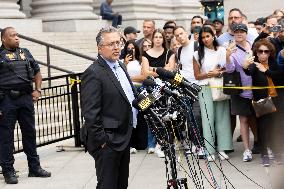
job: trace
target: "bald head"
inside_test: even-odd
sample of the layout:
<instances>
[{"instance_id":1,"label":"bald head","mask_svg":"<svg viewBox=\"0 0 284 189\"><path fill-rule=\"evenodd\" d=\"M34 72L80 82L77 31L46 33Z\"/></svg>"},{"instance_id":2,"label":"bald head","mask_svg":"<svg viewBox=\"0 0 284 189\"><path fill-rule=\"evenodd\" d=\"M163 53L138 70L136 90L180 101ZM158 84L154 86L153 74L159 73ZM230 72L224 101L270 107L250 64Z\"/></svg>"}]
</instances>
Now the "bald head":
<instances>
[{"instance_id":1,"label":"bald head","mask_svg":"<svg viewBox=\"0 0 284 189\"><path fill-rule=\"evenodd\" d=\"M19 41L20 43L17 31L16 32L15 28L11 27L7 27L3 29L1 33L1 39L3 46L7 49L11 50L16 48L19 47Z\"/></svg>"}]
</instances>

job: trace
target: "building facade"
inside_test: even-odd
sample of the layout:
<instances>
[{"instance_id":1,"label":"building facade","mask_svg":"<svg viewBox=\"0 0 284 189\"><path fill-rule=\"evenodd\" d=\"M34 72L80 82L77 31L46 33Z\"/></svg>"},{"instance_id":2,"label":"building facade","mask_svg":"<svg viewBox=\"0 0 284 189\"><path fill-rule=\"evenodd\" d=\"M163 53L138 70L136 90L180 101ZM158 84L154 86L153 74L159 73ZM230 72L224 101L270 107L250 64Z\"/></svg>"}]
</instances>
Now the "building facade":
<instances>
[{"instance_id":1,"label":"building facade","mask_svg":"<svg viewBox=\"0 0 284 189\"><path fill-rule=\"evenodd\" d=\"M7 24L12 23L12 25L16 22L15 19L22 20L18 22L35 22L33 28L36 30L42 27L44 31L95 31L105 23L99 15L99 7L102 0L70 0L66 1L58 0L0 0L0 27L4 27ZM168 20L175 20L179 24L189 27L189 23L192 16L197 15L203 15L203 12L201 4L198 0L121 0L114 0L113 5L113 10L120 13L123 17L123 26L131 25L136 27L141 26L144 19L154 19L157 23L157 27L161 27L164 22ZM14 19L15 22L12 22L8 19ZM28 25L33 25L32 23Z\"/></svg>"}]
</instances>

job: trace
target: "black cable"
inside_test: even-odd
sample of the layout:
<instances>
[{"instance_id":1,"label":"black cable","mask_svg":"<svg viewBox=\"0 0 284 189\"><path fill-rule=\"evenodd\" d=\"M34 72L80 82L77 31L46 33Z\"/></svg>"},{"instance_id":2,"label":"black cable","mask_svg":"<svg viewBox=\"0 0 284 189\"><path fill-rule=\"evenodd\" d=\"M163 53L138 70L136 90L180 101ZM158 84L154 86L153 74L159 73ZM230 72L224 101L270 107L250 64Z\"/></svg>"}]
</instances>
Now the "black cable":
<instances>
[{"instance_id":1,"label":"black cable","mask_svg":"<svg viewBox=\"0 0 284 189\"><path fill-rule=\"evenodd\" d=\"M232 166L239 172L249 180L261 188L265 188L259 184L255 181L250 178L250 177L245 174L240 170L232 163L227 159L226 158L227 163L228 161L231 166ZM203 94L204 93L201 93L202 97L204 100L205 109L207 117L207 119L209 119L208 117L206 105L205 100ZM208 141L203 137L204 140L212 147L216 150L218 149L215 147ZM225 175L226 174L223 174L231 185L233 187L232 183L229 180ZM215 163L215 160L214 162L218 168L220 170L219 166ZM218 153L219 155L219 152Z\"/></svg>"}]
</instances>

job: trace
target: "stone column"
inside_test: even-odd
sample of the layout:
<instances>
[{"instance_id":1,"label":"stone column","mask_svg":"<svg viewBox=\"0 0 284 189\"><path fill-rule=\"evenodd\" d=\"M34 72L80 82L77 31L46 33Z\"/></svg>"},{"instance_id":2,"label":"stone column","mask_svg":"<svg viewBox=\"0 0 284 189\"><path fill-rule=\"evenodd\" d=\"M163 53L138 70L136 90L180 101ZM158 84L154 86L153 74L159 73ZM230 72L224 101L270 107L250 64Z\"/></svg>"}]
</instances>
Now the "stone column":
<instances>
[{"instance_id":1,"label":"stone column","mask_svg":"<svg viewBox=\"0 0 284 189\"><path fill-rule=\"evenodd\" d=\"M141 30L142 28L142 24L144 19L151 19L155 20L156 24L156 28L162 28L165 22L169 20L176 20L180 24L187 28L191 26L189 26L189 21L192 16L197 14L199 15L203 15L201 8L201 3L197 0L114 0L112 4L113 10L120 13L123 17L123 21L122 23L124 27L130 25L136 27ZM94 12L99 13L100 0L93 0Z\"/></svg>"},{"instance_id":2,"label":"stone column","mask_svg":"<svg viewBox=\"0 0 284 189\"><path fill-rule=\"evenodd\" d=\"M190 22L192 17L196 15L200 15L200 16L204 17L204 13L202 9L201 8L202 6L199 0L172 0L174 7L174 11L176 18L177 23L183 26L188 30L190 30Z\"/></svg>"},{"instance_id":3,"label":"stone column","mask_svg":"<svg viewBox=\"0 0 284 189\"><path fill-rule=\"evenodd\" d=\"M99 19L98 15L94 14L92 4L93 6L93 0L32 0L31 6L32 8L31 14L33 18L41 18L43 21L43 27L44 31L89 31L96 30L95 26L98 25L93 21Z\"/></svg>"},{"instance_id":4,"label":"stone column","mask_svg":"<svg viewBox=\"0 0 284 189\"><path fill-rule=\"evenodd\" d=\"M40 32L42 31L42 27L41 20L31 19L26 19L26 15L22 12L20 11L20 7L17 3L18 0L0 0L0 28L11 27L9 26L14 27L17 31L21 33Z\"/></svg>"},{"instance_id":5,"label":"stone column","mask_svg":"<svg viewBox=\"0 0 284 189\"><path fill-rule=\"evenodd\" d=\"M0 0L0 19L19 19L26 18L26 15L23 13L19 11L20 7L17 3L18 0Z\"/></svg>"}]
</instances>

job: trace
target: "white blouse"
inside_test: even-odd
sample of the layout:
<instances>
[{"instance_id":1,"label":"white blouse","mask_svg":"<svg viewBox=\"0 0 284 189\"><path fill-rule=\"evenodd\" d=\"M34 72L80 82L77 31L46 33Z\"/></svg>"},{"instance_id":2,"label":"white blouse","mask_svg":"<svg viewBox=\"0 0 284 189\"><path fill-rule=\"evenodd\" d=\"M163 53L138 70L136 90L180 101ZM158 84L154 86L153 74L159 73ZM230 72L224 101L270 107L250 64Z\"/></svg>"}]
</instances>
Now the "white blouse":
<instances>
[{"instance_id":1,"label":"white blouse","mask_svg":"<svg viewBox=\"0 0 284 189\"><path fill-rule=\"evenodd\" d=\"M220 46L219 46L216 52L214 49L210 49L206 47L204 47L204 57L202 60L201 67L200 69L201 73L206 73L216 68L217 66L218 65L223 68L226 64L226 50L224 47ZM201 85L208 85L209 78L205 78L207 79L199 80L198 84ZM197 62L199 62L199 60L198 51L194 51L194 56Z\"/></svg>"}]
</instances>

